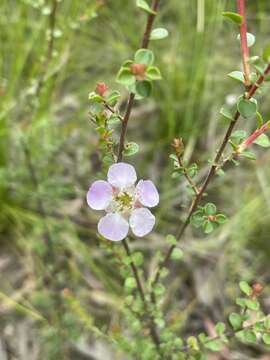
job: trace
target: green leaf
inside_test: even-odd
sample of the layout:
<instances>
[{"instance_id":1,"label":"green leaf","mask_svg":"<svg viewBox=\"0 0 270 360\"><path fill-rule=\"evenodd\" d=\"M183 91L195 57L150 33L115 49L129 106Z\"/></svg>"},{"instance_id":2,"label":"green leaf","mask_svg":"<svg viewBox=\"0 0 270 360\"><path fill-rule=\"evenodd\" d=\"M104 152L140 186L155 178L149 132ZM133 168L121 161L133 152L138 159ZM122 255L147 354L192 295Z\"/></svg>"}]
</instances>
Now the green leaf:
<instances>
[{"instance_id":1,"label":"green leaf","mask_svg":"<svg viewBox=\"0 0 270 360\"><path fill-rule=\"evenodd\" d=\"M237 130L233 132L231 136L232 139L241 141L242 140L246 137L247 133L246 135L246 131L242 130Z\"/></svg>"},{"instance_id":2,"label":"green leaf","mask_svg":"<svg viewBox=\"0 0 270 360\"><path fill-rule=\"evenodd\" d=\"M243 21L243 17L237 13L233 12L222 12L222 15L227 18L234 22L235 24L240 25L241 25Z\"/></svg>"},{"instance_id":3,"label":"green leaf","mask_svg":"<svg viewBox=\"0 0 270 360\"><path fill-rule=\"evenodd\" d=\"M137 0L136 2L136 6L144 11L149 14L156 14L156 12L152 10L148 3L144 0Z\"/></svg>"},{"instance_id":4,"label":"green leaf","mask_svg":"<svg viewBox=\"0 0 270 360\"><path fill-rule=\"evenodd\" d=\"M264 333L262 339L263 337L263 340L266 345L270 345L270 334L266 333Z\"/></svg>"},{"instance_id":5,"label":"green leaf","mask_svg":"<svg viewBox=\"0 0 270 360\"><path fill-rule=\"evenodd\" d=\"M166 242L171 245L177 245L178 242L175 236L170 234L169 233L166 237Z\"/></svg>"},{"instance_id":6,"label":"green leaf","mask_svg":"<svg viewBox=\"0 0 270 360\"><path fill-rule=\"evenodd\" d=\"M250 160L256 160L256 158L255 154L249 151L243 151L238 155L244 157Z\"/></svg>"},{"instance_id":7,"label":"green leaf","mask_svg":"<svg viewBox=\"0 0 270 360\"><path fill-rule=\"evenodd\" d=\"M238 338L242 341L252 343L257 343L257 340L256 335L253 330L245 329L247 330L243 330L237 333L236 334L237 338Z\"/></svg>"},{"instance_id":8,"label":"green leaf","mask_svg":"<svg viewBox=\"0 0 270 360\"><path fill-rule=\"evenodd\" d=\"M125 287L129 289L133 289L136 288L137 285L136 282L135 278L131 277L130 277L126 279L125 282Z\"/></svg>"},{"instance_id":9,"label":"green leaf","mask_svg":"<svg viewBox=\"0 0 270 360\"><path fill-rule=\"evenodd\" d=\"M141 266L143 263L143 254L140 252L136 252L132 255L132 259L136 266Z\"/></svg>"},{"instance_id":10,"label":"green leaf","mask_svg":"<svg viewBox=\"0 0 270 360\"><path fill-rule=\"evenodd\" d=\"M268 63L270 59L270 44L268 45L267 45L263 52L262 59L263 57L264 62Z\"/></svg>"},{"instance_id":11,"label":"green leaf","mask_svg":"<svg viewBox=\"0 0 270 360\"><path fill-rule=\"evenodd\" d=\"M222 224L226 222L227 221L227 217L223 214L217 214L216 217L216 221L218 224Z\"/></svg>"},{"instance_id":12,"label":"green leaf","mask_svg":"<svg viewBox=\"0 0 270 360\"><path fill-rule=\"evenodd\" d=\"M191 349L196 350L194 351L199 351L199 345L197 339L193 336L191 336L187 338L187 343Z\"/></svg>"},{"instance_id":13,"label":"green leaf","mask_svg":"<svg viewBox=\"0 0 270 360\"><path fill-rule=\"evenodd\" d=\"M118 100L121 95L119 91L113 91L109 96L107 100L107 103L111 106L115 106Z\"/></svg>"},{"instance_id":14,"label":"green leaf","mask_svg":"<svg viewBox=\"0 0 270 360\"><path fill-rule=\"evenodd\" d=\"M257 110L256 114L257 120L257 127L259 128L263 125L264 121L262 116Z\"/></svg>"},{"instance_id":15,"label":"green leaf","mask_svg":"<svg viewBox=\"0 0 270 360\"><path fill-rule=\"evenodd\" d=\"M154 321L158 327L162 329L163 328L165 327L165 323L164 319L160 318L155 318Z\"/></svg>"},{"instance_id":16,"label":"green leaf","mask_svg":"<svg viewBox=\"0 0 270 360\"><path fill-rule=\"evenodd\" d=\"M214 225L213 222L212 222L208 220L206 220L205 222L204 220L203 226L204 232L207 234L211 233L214 229Z\"/></svg>"},{"instance_id":17,"label":"green leaf","mask_svg":"<svg viewBox=\"0 0 270 360\"><path fill-rule=\"evenodd\" d=\"M256 144L265 148L266 148L270 146L270 142L268 136L266 134L262 134L253 142Z\"/></svg>"},{"instance_id":18,"label":"green leaf","mask_svg":"<svg viewBox=\"0 0 270 360\"><path fill-rule=\"evenodd\" d=\"M257 109L257 102L255 99L251 98L252 99L246 99L242 98L238 101L237 106L238 110L242 117L247 118L251 117L255 115L256 115Z\"/></svg>"},{"instance_id":19,"label":"green leaf","mask_svg":"<svg viewBox=\"0 0 270 360\"><path fill-rule=\"evenodd\" d=\"M226 329L226 327L224 323L222 322L218 322L215 327L216 331L218 336L222 336L224 333Z\"/></svg>"},{"instance_id":20,"label":"green leaf","mask_svg":"<svg viewBox=\"0 0 270 360\"><path fill-rule=\"evenodd\" d=\"M153 29L150 36L150 40L160 40L166 38L168 35L168 30L164 28L155 28L157 29Z\"/></svg>"},{"instance_id":21,"label":"green leaf","mask_svg":"<svg viewBox=\"0 0 270 360\"><path fill-rule=\"evenodd\" d=\"M104 106L103 103L96 102L92 102L91 100L90 106L90 110L91 114L96 115L100 113L104 110Z\"/></svg>"},{"instance_id":22,"label":"green leaf","mask_svg":"<svg viewBox=\"0 0 270 360\"><path fill-rule=\"evenodd\" d=\"M174 249L171 255L171 259L174 260L180 260L183 256L183 252L182 250L178 248L174 248Z\"/></svg>"},{"instance_id":23,"label":"green leaf","mask_svg":"<svg viewBox=\"0 0 270 360\"><path fill-rule=\"evenodd\" d=\"M198 228L202 226L204 221L204 218L202 213L199 209L198 211L194 212L191 218L191 223L194 227Z\"/></svg>"},{"instance_id":24,"label":"green leaf","mask_svg":"<svg viewBox=\"0 0 270 360\"><path fill-rule=\"evenodd\" d=\"M198 336L200 342L203 344L208 341L208 338L206 334L204 333L200 333Z\"/></svg>"},{"instance_id":25,"label":"green leaf","mask_svg":"<svg viewBox=\"0 0 270 360\"><path fill-rule=\"evenodd\" d=\"M234 71L228 74L229 77L242 83L245 83L245 80L243 72L239 71Z\"/></svg>"},{"instance_id":26,"label":"green leaf","mask_svg":"<svg viewBox=\"0 0 270 360\"><path fill-rule=\"evenodd\" d=\"M136 83L136 94L137 94L142 98L144 98L150 96L152 89L152 85L150 81L144 80L145 81L140 81Z\"/></svg>"},{"instance_id":27,"label":"green leaf","mask_svg":"<svg viewBox=\"0 0 270 360\"><path fill-rule=\"evenodd\" d=\"M107 121L108 126L109 125L113 125L119 123L120 121L119 116L118 118L117 114L112 113Z\"/></svg>"},{"instance_id":28,"label":"green leaf","mask_svg":"<svg viewBox=\"0 0 270 360\"><path fill-rule=\"evenodd\" d=\"M126 144L124 148L123 154L126 156L131 156L135 154L139 151L139 145L137 143L133 142L130 142Z\"/></svg>"},{"instance_id":29,"label":"green leaf","mask_svg":"<svg viewBox=\"0 0 270 360\"><path fill-rule=\"evenodd\" d=\"M236 330L241 329L242 325L242 319L241 315L240 315L236 313L231 313L229 316L229 321L234 330Z\"/></svg>"},{"instance_id":30,"label":"green leaf","mask_svg":"<svg viewBox=\"0 0 270 360\"><path fill-rule=\"evenodd\" d=\"M246 299L244 298L236 298L236 304L243 308L247 307L246 306L246 302L245 304Z\"/></svg>"},{"instance_id":31,"label":"green leaf","mask_svg":"<svg viewBox=\"0 0 270 360\"><path fill-rule=\"evenodd\" d=\"M220 114L224 116L224 117L229 119L232 120L233 118L233 114L229 106L225 104L225 105L222 106L220 110Z\"/></svg>"},{"instance_id":32,"label":"green leaf","mask_svg":"<svg viewBox=\"0 0 270 360\"><path fill-rule=\"evenodd\" d=\"M133 74L132 74L130 69L125 68L121 68L118 73L117 76L116 81L121 84L124 85L128 86L134 84L136 80Z\"/></svg>"},{"instance_id":33,"label":"green leaf","mask_svg":"<svg viewBox=\"0 0 270 360\"><path fill-rule=\"evenodd\" d=\"M168 269L164 267L164 268L161 269L160 273L160 277L163 278L167 277L169 274L169 270Z\"/></svg>"},{"instance_id":34,"label":"green leaf","mask_svg":"<svg viewBox=\"0 0 270 360\"><path fill-rule=\"evenodd\" d=\"M146 74L149 79L152 80L158 80L162 79L162 77L159 69L157 68L159 67L155 67L151 66L152 67L148 67L147 70Z\"/></svg>"},{"instance_id":35,"label":"green leaf","mask_svg":"<svg viewBox=\"0 0 270 360\"><path fill-rule=\"evenodd\" d=\"M169 158L178 163L178 158L175 154L171 154L170 153Z\"/></svg>"},{"instance_id":36,"label":"green leaf","mask_svg":"<svg viewBox=\"0 0 270 360\"><path fill-rule=\"evenodd\" d=\"M204 212L205 210L206 215L215 215L216 213L216 209L217 211L215 204L211 203L207 203L204 207Z\"/></svg>"},{"instance_id":37,"label":"green leaf","mask_svg":"<svg viewBox=\"0 0 270 360\"><path fill-rule=\"evenodd\" d=\"M253 310L255 311L259 310L260 306L260 305L257 299L246 299L245 303L246 303L247 308L251 309L249 310Z\"/></svg>"},{"instance_id":38,"label":"green leaf","mask_svg":"<svg viewBox=\"0 0 270 360\"><path fill-rule=\"evenodd\" d=\"M155 285L154 289L154 293L158 296L160 296L164 294L165 292L165 288L162 284L159 284Z\"/></svg>"},{"instance_id":39,"label":"green leaf","mask_svg":"<svg viewBox=\"0 0 270 360\"><path fill-rule=\"evenodd\" d=\"M248 47L252 47L255 43L256 39L254 35L250 33L247 33L247 43ZM237 39L240 43L241 41L241 39L240 34L238 34Z\"/></svg>"},{"instance_id":40,"label":"green leaf","mask_svg":"<svg viewBox=\"0 0 270 360\"><path fill-rule=\"evenodd\" d=\"M134 61L139 64L143 64L147 66L149 66L153 64L154 60L154 55L152 51L148 49L139 49L135 54Z\"/></svg>"},{"instance_id":41,"label":"green leaf","mask_svg":"<svg viewBox=\"0 0 270 360\"><path fill-rule=\"evenodd\" d=\"M127 61L126 59L122 65L122 68L128 68L129 70L131 64L132 66L133 62L133 61L128 59Z\"/></svg>"},{"instance_id":42,"label":"green leaf","mask_svg":"<svg viewBox=\"0 0 270 360\"><path fill-rule=\"evenodd\" d=\"M93 101L94 102L101 102L103 101L103 97L99 95L94 92L91 92L89 95L89 100Z\"/></svg>"},{"instance_id":43,"label":"green leaf","mask_svg":"<svg viewBox=\"0 0 270 360\"><path fill-rule=\"evenodd\" d=\"M245 295L250 296L252 293L252 289L246 281L240 281L239 286L241 290Z\"/></svg>"},{"instance_id":44,"label":"green leaf","mask_svg":"<svg viewBox=\"0 0 270 360\"><path fill-rule=\"evenodd\" d=\"M270 316L269 315L265 318L264 322L264 326L266 329L270 329Z\"/></svg>"},{"instance_id":45,"label":"green leaf","mask_svg":"<svg viewBox=\"0 0 270 360\"><path fill-rule=\"evenodd\" d=\"M222 344L220 340L216 339L217 340L210 340L208 341L204 344L205 348L206 348L214 352L218 352L221 351L222 347Z\"/></svg>"}]
</instances>

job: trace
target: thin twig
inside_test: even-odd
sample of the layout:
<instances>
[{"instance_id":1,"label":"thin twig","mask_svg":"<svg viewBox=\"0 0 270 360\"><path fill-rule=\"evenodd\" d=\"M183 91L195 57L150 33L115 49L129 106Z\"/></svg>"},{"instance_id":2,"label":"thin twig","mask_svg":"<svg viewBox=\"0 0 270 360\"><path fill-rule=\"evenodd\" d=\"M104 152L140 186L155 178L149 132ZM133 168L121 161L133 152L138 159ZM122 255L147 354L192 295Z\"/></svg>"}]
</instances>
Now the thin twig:
<instances>
[{"instance_id":1,"label":"thin twig","mask_svg":"<svg viewBox=\"0 0 270 360\"><path fill-rule=\"evenodd\" d=\"M158 350L159 350L159 343L160 343L158 335L156 329L153 317L149 314L149 309L148 304L146 300L144 291L142 283L140 279L139 273L137 268L134 262L131 259L130 265L136 282L140 297L144 305L145 312L148 314L149 318L149 324L151 335L152 338ZM131 258L132 254L127 241L125 238L122 242L123 245L127 255Z\"/></svg>"},{"instance_id":2,"label":"thin twig","mask_svg":"<svg viewBox=\"0 0 270 360\"><path fill-rule=\"evenodd\" d=\"M236 336L237 334L238 333L244 330L252 329L253 326L257 324L261 323L265 321L265 317L264 319L246 326L243 326L242 328L235 331L231 330L229 330L222 335L221 336L219 335L209 338L204 344L204 345L212 341L218 340L222 340L224 337L227 338L231 338ZM190 350L190 346L188 345L184 346L183 346L177 351L184 352Z\"/></svg>"},{"instance_id":3,"label":"thin twig","mask_svg":"<svg viewBox=\"0 0 270 360\"><path fill-rule=\"evenodd\" d=\"M128 102L125 114L122 123L122 125L120 137L118 151L118 162L122 160L124 147L125 145L125 140L127 129L128 123L134 103L135 98L135 94L131 93L129 96ZM153 13L149 14L148 17L146 28L144 33L142 42L141 47L144 48L148 48L152 27L157 13L159 2L159 0L154 0L152 1L152 5L151 7L153 11Z\"/></svg>"},{"instance_id":4,"label":"thin twig","mask_svg":"<svg viewBox=\"0 0 270 360\"><path fill-rule=\"evenodd\" d=\"M105 101L103 101L103 103L106 109L110 111L111 113L116 115L119 119L122 123L124 119L123 118L121 115L122 114L120 114Z\"/></svg>"},{"instance_id":5,"label":"thin twig","mask_svg":"<svg viewBox=\"0 0 270 360\"><path fill-rule=\"evenodd\" d=\"M188 214L185 221L179 229L177 235L177 239L180 240L189 224L191 218L193 214L196 210L210 182L215 174L218 167L218 163L228 143L233 130L236 124L240 117L240 114L237 110L234 117L231 121L221 144L218 150L212 165L201 188L199 192L195 198L191 206ZM151 296L152 302L155 302L155 296L153 290L153 288L158 281L159 281L161 270L169 261L172 253L176 246L177 245L172 245L168 250L162 261L159 263L157 271L155 276L152 282L152 287ZM251 98L262 83L267 75L270 71L270 65L269 63L263 74L259 78L255 84L253 84L246 96L247 100Z\"/></svg>"},{"instance_id":6,"label":"thin twig","mask_svg":"<svg viewBox=\"0 0 270 360\"><path fill-rule=\"evenodd\" d=\"M146 300L144 291L138 270L133 260L130 264L133 272L139 293L145 307L145 311L149 318L150 331L152 339L158 350L160 342L156 329L155 323L153 318L148 309L148 305ZM128 123L130 118L131 112L133 108L135 97L135 93L130 93L124 117L123 117L118 151L117 162L121 162L122 160ZM149 14L148 17L145 31L143 37L141 48L147 48L149 44L151 32L154 20L155 19L159 3L159 0L152 0L152 7L153 13ZM129 247L128 243L126 239L122 240L122 244L128 256L131 256L131 251Z\"/></svg>"},{"instance_id":7,"label":"thin twig","mask_svg":"<svg viewBox=\"0 0 270 360\"><path fill-rule=\"evenodd\" d=\"M198 195L200 191L198 187L196 185L192 178L190 177L186 168L185 167L182 159L181 156L177 156L178 160L178 162L183 171L183 173L186 179L190 185L196 195Z\"/></svg>"},{"instance_id":8,"label":"thin twig","mask_svg":"<svg viewBox=\"0 0 270 360\"><path fill-rule=\"evenodd\" d=\"M54 47L54 43L55 35L54 37L56 18L58 2L57 0L52 0L52 7L51 12L49 18L49 37L46 55L45 58L43 65L37 84L36 93L37 97L40 93L42 88L45 81L47 71L52 59Z\"/></svg>"},{"instance_id":9,"label":"thin twig","mask_svg":"<svg viewBox=\"0 0 270 360\"><path fill-rule=\"evenodd\" d=\"M243 20L240 26L240 37L242 58L244 75L245 81L245 86L248 88L250 85L250 67L248 62L249 60L249 50L247 42L247 23L245 13L245 0L237 0L237 5L239 14L243 17Z\"/></svg>"}]
</instances>

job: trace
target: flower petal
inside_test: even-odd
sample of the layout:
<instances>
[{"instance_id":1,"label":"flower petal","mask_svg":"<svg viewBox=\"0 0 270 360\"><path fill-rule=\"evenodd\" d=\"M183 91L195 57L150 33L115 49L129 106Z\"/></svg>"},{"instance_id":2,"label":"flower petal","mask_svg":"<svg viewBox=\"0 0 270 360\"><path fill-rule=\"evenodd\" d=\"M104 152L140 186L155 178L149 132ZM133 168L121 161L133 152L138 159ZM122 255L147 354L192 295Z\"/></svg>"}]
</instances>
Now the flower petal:
<instances>
[{"instance_id":1,"label":"flower petal","mask_svg":"<svg viewBox=\"0 0 270 360\"><path fill-rule=\"evenodd\" d=\"M110 213L105 216L101 218L98 224L98 230L101 235L107 239L113 241L118 241L122 240L127 236L129 229L129 225L127 221L120 215L117 213Z\"/></svg>"},{"instance_id":2,"label":"flower petal","mask_svg":"<svg viewBox=\"0 0 270 360\"><path fill-rule=\"evenodd\" d=\"M90 188L87 194L87 202L89 206L90 207L95 210L103 210L107 208L111 201L113 196L113 190L111 186L108 182L102 180L98 180L93 183Z\"/></svg>"},{"instance_id":3,"label":"flower petal","mask_svg":"<svg viewBox=\"0 0 270 360\"><path fill-rule=\"evenodd\" d=\"M108 180L111 185L117 188L123 189L132 185L136 182L137 178L135 168L131 165L126 163L120 162L121 163L114 164L110 166L108 173Z\"/></svg>"},{"instance_id":4,"label":"flower petal","mask_svg":"<svg viewBox=\"0 0 270 360\"><path fill-rule=\"evenodd\" d=\"M138 198L141 204L148 207L152 207L156 206L159 202L159 194L156 187L152 181L148 180L140 180L137 185L136 188L138 194Z\"/></svg>"},{"instance_id":5,"label":"flower petal","mask_svg":"<svg viewBox=\"0 0 270 360\"><path fill-rule=\"evenodd\" d=\"M150 233L154 226L155 222L155 216L148 209L144 208L140 208L133 210L129 220L130 225L133 232L136 236L141 237L149 233Z\"/></svg>"}]
</instances>

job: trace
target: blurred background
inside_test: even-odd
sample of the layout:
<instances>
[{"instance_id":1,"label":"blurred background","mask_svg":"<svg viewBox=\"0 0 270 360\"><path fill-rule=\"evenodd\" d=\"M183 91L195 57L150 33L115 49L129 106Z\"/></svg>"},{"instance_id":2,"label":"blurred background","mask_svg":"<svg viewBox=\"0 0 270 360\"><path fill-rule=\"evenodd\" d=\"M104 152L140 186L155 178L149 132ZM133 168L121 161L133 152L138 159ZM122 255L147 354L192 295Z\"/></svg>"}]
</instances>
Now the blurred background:
<instances>
[{"instance_id":1,"label":"blurred background","mask_svg":"<svg viewBox=\"0 0 270 360\"><path fill-rule=\"evenodd\" d=\"M113 261L109 244L98 239L96 226L99 215L88 208L84 199L90 183L106 175L106 166L102 163L98 146L98 138L89 119L88 95L95 87L97 81L105 81L112 89L117 88L115 76L122 62L131 57L139 46L146 19L145 15L136 9L135 0L62 0L56 8L53 45L49 37L53 4L44 0L2 0L0 4L0 281L0 360L123 359L131 358L112 346L100 332L107 334L121 331L121 318L119 308L123 298L122 282L117 264ZM164 79L155 84L153 97L136 104L130 122L127 139L139 143L140 153L127 161L134 163L140 178L152 178L161 192L161 202L155 213L158 219L155 231L145 238L131 242L131 248L143 251L146 260L144 268L146 276L154 271L157 261L156 250L167 248L164 238L168 233L174 234L185 216L188 199L185 182L171 178L170 144L173 136L183 136L186 148L186 159L199 164L198 182L202 179L228 122L218 114L223 103L233 104L243 88L225 74L242 67L236 26L222 18L222 10L235 11L235 1L215 0L161 1L161 10L154 26L165 26L171 34L168 38L151 44ZM257 161L242 161L239 167L227 166L226 176L216 178L208 190L209 197L231 220L207 237L202 232L189 228L182 242L184 257L182 261L173 265L163 305L168 323L184 337L202 331L211 332L215 321L226 320L227 313L234 310L239 280L269 284L270 232L269 212L270 202L270 151L256 148ZM268 0L247 1L248 30L256 36L256 43L251 49L252 55L260 55L269 41L270 4ZM265 349L258 345L242 346L234 342L231 350L210 359L270 359ZM267 120L270 115L268 91L259 96L260 110ZM240 120L239 127L250 132L256 127L256 122ZM269 289L266 285L262 298L263 308L270 309ZM123 108L128 94L121 87Z\"/></svg>"}]
</instances>

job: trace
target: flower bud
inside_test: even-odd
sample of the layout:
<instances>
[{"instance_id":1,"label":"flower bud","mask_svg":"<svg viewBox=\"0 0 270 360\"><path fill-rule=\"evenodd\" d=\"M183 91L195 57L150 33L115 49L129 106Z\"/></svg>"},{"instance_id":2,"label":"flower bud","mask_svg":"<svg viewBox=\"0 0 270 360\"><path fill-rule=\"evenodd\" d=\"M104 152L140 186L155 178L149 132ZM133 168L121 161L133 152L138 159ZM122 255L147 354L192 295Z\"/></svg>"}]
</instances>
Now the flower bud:
<instances>
[{"instance_id":1,"label":"flower bud","mask_svg":"<svg viewBox=\"0 0 270 360\"><path fill-rule=\"evenodd\" d=\"M257 297L262 293L263 289L263 285L259 283L254 283L252 286L252 291L253 289L252 295L253 297Z\"/></svg>"},{"instance_id":2,"label":"flower bud","mask_svg":"<svg viewBox=\"0 0 270 360\"><path fill-rule=\"evenodd\" d=\"M95 91L98 95L103 96L106 91L108 90L108 86L103 82L98 82L100 83L97 83Z\"/></svg>"},{"instance_id":3,"label":"flower bud","mask_svg":"<svg viewBox=\"0 0 270 360\"><path fill-rule=\"evenodd\" d=\"M175 150L177 156L181 156L183 154L184 150L184 146L182 138L174 138L171 145Z\"/></svg>"},{"instance_id":4,"label":"flower bud","mask_svg":"<svg viewBox=\"0 0 270 360\"><path fill-rule=\"evenodd\" d=\"M135 64L131 64L130 67L132 73L136 78L138 80L143 80L145 79L146 65L142 64L138 64L134 63Z\"/></svg>"}]
</instances>

